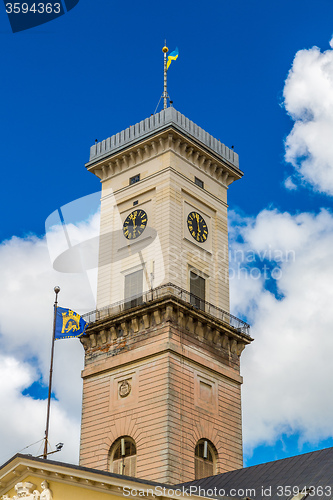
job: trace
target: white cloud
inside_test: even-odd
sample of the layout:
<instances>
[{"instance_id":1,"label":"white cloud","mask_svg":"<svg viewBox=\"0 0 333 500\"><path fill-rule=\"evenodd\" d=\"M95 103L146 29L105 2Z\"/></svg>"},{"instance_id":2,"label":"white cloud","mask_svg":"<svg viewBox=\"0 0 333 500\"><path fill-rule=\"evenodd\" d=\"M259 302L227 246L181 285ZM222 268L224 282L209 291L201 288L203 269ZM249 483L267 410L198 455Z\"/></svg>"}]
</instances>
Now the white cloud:
<instances>
[{"instance_id":1,"label":"white cloud","mask_svg":"<svg viewBox=\"0 0 333 500\"><path fill-rule=\"evenodd\" d=\"M333 265L332 257L333 239L333 215L323 208L318 214L300 213L296 215L271 209L261 211L256 217L248 218L231 212L230 250L232 275L231 294L233 312L246 317L251 324L255 341L242 355L242 371L244 376L243 397L245 454L249 456L254 448L261 444L272 444L284 434L299 435L300 446L305 442L314 444L333 436L331 417L333 412L331 354L333 347L332 325L333 321L332 293ZM296 55L284 87L284 107L295 123L285 142L286 158L294 167L294 174L285 180L285 187L293 191L301 184L307 184L316 191L333 195L333 58L333 38L327 51L322 52L317 47L299 51Z\"/></svg>"},{"instance_id":2,"label":"white cloud","mask_svg":"<svg viewBox=\"0 0 333 500\"><path fill-rule=\"evenodd\" d=\"M237 270L241 264L242 270L231 282L232 309L235 314L245 315L252 326L251 332L255 340L252 345L247 347L242 355L244 431L245 453L250 456L252 449L261 444L272 444L284 433L300 434L300 441L314 443L333 436L332 424L333 402L331 397L333 386L331 354L333 349L332 326L333 322L332 293L333 265L332 255L333 241L333 215L324 209L316 215L308 213L294 215L273 210L264 210L255 218L244 218L231 213L231 227L230 256L243 255L243 263L232 259L231 266ZM264 279L264 269L267 265L266 277L270 278L273 269L279 270L279 280ZM254 267L260 268L260 279L251 279L250 271ZM255 253L257 257L256 262L249 262L246 257Z\"/></svg>"},{"instance_id":3,"label":"white cloud","mask_svg":"<svg viewBox=\"0 0 333 500\"><path fill-rule=\"evenodd\" d=\"M292 164L295 170L294 179L289 178L286 185L289 189L294 186L295 182L308 183L317 191L333 195L333 56L333 50L329 49L322 53L319 48L315 47L307 50L300 50L296 55L286 81L283 93L285 108L295 123L285 142L286 153L285 159ZM333 43L331 39L330 45L332 48Z\"/></svg>"},{"instance_id":4,"label":"white cloud","mask_svg":"<svg viewBox=\"0 0 333 500\"><path fill-rule=\"evenodd\" d=\"M88 277L84 274L59 273L53 269L50 259L46 239L31 235L25 238L14 237L0 244L0 273L1 277L0 298L0 399L1 403L0 432L1 451L0 461L3 462L26 446L42 439L44 435L46 414L46 401L22 395L22 391L27 388L34 382L42 382L46 387L48 382L53 315L54 285L60 285L59 305L70 308L82 313L95 308L95 300ZM55 345L55 354L53 386L57 401L52 400L51 409L50 442L54 447L57 442L64 442L65 445L62 452L54 456L61 460L76 463L78 459L81 409L82 385L80 374L83 367L84 352L79 340L69 340L57 341ZM77 228L85 238L95 236L99 218L97 214L85 223L81 223ZM25 451L36 454L42 451L40 443ZM55 236L60 228L53 228Z\"/></svg>"},{"instance_id":5,"label":"white cloud","mask_svg":"<svg viewBox=\"0 0 333 500\"><path fill-rule=\"evenodd\" d=\"M43 444L41 440L45 426L46 406L45 401L33 399L22 395L22 391L38 378L36 370L27 362L21 362L11 356L0 356L0 390L1 410L0 414L1 444L0 461L4 461L30 444L37 443L23 452L37 454L43 453ZM63 441L66 445L61 455L61 459L77 462L78 458L79 437L77 417L69 414L61 401L52 401L51 412L50 442L54 445L59 442Z\"/></svg>"},{"instance_id":6,"label":"white cloud","mask_svg":"<svg viewBox=\"0 0 333 500\"><path fill-rule=\"evenodd\" d=\"M290 176L285 179L284 184L287 190L293 191L297 190L298 186L297 185L293 179L292 176Z\"/></svg>"}]
</instances>

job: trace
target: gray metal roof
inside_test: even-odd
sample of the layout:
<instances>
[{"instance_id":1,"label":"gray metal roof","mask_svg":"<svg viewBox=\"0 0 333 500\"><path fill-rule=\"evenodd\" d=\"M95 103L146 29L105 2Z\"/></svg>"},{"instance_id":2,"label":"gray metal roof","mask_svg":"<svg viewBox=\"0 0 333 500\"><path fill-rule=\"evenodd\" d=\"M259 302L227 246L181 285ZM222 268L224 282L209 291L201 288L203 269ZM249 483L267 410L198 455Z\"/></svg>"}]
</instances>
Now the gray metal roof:
<instances>
[{"instance_id":1,"label":"gray metal roof","mask_svg":"<svg viewBox=\"0 0 333 500\"><path fill-rule=\"evenodd\" d=\"M296 493L292 488L314 487L314 494L309 494L308 500L329 500L333 498L333 447L321 450L233 471L177 485L168 485L142 479L126 477L127 480L146 485L166 487L170 489L186 488L190 494L235 500L241 498L248 497L254 500L284 500L291 499ZM126 478L117 474L59 462L47 460L48 464L74 469L111 477ZM43 459L33 457L29 455L18 454L0 467L0 472L12 461L16 458L28 459L39 464L46 463ZM272 488L270 494L263 495L263 488L268 494L268 488ZM196 491L189 489L195 487Z\"/></svg>"},{"instance_id":2,"label":"gray metal roof","mask_svg":"<svg viewBox=\"0 0 333 500\"><path fill-rule=\"evenodd\" d=\"M239 169L239 158L237 153L227 147L222 143L179 112L174 107L169 107L159 113L152 115L144 120L94 145L90 149L90 157L89 162L85 165L88 167L92 164L120 151L126 147L130 146L168 128L173 127L184 134L193 138L196 142L200 143L217 155Z\"/></svg>"},{"instance_id":3,"label":"gray metal roof","mask_svg":"<svg viewBox=\"0 0 333 500\"><path fill-rule=\"evenodd\" d=\"M184 484L200 487L206 491L216 489L215 494L207 496L225 496L248 497L252 499L283 500L291 499L297 492L296 488L314 487L314 494L309 494L308 499L321 500L328 500L333 498L333 447L317 451L241 469L194 481ZM271 488L271 495L264 495L262 488L266 489ZM197 494L205 496L203 491L198 490Z\"/></svg>"}]
</instances>

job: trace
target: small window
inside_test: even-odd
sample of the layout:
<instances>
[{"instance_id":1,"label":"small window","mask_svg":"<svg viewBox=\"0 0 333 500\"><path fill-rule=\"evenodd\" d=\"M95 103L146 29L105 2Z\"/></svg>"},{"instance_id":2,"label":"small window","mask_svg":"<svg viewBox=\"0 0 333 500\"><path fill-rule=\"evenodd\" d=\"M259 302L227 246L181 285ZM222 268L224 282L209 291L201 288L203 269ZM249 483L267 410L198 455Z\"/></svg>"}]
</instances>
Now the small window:
<instances>
[{"instance_id":1,"label":"small window","mask_svg":"<svg viewBox=\"0 0 333 500\"><path fill-rule=\"evenodd\" d=\"M130 185L134 184L135 183L140 181L140 174L137 175L130 178Z\"/></svg>"},{"instance_id":2,"label":"small window","mask_svg":"<svg viewBox=\"0 0 333 500\"><path fill-rule=\"evenodd\" d=\"M138 271L125 275L125 310L142 304L143 284L143 270L138 270Z\"/></svg>"},{"instance_id":3,"label":"small window","mask_svg":"<svg viewBox=\"0 0 333 500\"><path fill-rule=\"evenodd\" d=\"M192 271L190 273L190 303L200 310L205 310L205 279L200 276Z\"/></svg>"},{"instance_id":4,"label":"small window","mask_svg":"<svg viewBox=\"0 0 333 500\"><path fill-rule=\"evenodd\" d=\"M133 206L136 206L138 204L138 200L137 200L133 202Z\"/></svg>"},{"instance_id":5,"label":"small window","mask_svg":"<svg viewBox=\"0 0 333 500\"><path fill-rule=\"evenodd\" d=\"M130 437L126 436L120 438L115 441L111 448L110 453L110 471L114 473L129 476L135 477L136 473L136 446L134 441Z\"/></svg>"},{"instance_id":6,"label":"small window","mask_svg":"<svg viewBox=\"0 0 333 500\"><path fill-rule=\"evenodd\" d=\"M198 440L195 450L195 479L199 479L211 476L215 474L217 454L214 445L209 441L205 439Z\"/></svg>"},{"instance_id":7,"label":"small window","mask_svg":"<svg viewBox=\"0 0 333 500\"><path fill-rule=\"evenodd\" d=\"M199 186L199 187L203 189L204 187L204 182L198 178L196 176L195 179L195 184Z\"/></svg>"}]
</instances>

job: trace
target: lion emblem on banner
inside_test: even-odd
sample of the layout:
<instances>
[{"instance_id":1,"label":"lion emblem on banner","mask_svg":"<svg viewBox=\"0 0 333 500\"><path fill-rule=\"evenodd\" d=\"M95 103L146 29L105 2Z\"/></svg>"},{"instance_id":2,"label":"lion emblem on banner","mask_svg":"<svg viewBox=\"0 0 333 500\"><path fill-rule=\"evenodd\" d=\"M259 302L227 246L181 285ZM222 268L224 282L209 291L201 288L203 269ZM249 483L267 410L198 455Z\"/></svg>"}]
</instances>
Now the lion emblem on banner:
<instances>
[{"instance_id":1,"label":"lion emblem on banner","mask_svg":"<svg viewBox=\"0 0 333 500\"><path fill-rule=\"evenodd\" d=\"M63 334L64 333L69 334L70 332L74 332L80 330L80 320L81 316L71 310L66 311L68 312L62 313L63 324L62 325L62 329L61 333Z\"/></svg>"}]
</instances>

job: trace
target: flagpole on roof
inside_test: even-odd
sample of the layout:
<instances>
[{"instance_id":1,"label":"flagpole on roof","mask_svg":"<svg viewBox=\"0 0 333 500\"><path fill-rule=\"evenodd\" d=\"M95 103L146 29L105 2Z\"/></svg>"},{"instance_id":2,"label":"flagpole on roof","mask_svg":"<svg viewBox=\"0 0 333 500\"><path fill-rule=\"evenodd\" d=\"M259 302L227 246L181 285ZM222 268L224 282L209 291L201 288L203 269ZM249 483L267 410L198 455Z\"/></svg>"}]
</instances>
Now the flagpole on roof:
<instances>
[{"instance_id":1,"label":"flagpole on roof","mask_svg":"<svg viewBox=\"0 0 333 500\"><path fill-rule=\"evenodd\" d=\"M56 321L58 301L57 302L58 294L60 291L60 286L54 287L55 296L54 311L53 327L52 344L51 351L50 372L49 377L48 398L47 411L46 426L44 442L44 447L43 458L47 460L48 450L47 452L48 446L49 422L50 418L50 405L51 401L52 379L53 367L54 347L55 339Z\"/></svg>"},{"instance_id":2,"label":"flagpole on roof","mask_svg":"<svg viewBox=\"0 0 333 500\"><path fill-rule=\"evenodd\" d=\"M168 108L167 107L167 100L168 96L167 91L167 57L168 47L166 46L166 42L165 40L165 44L162 50L164 54L164 90L163 94L164 104L164 109Z\"/></svg>"}]
</instances>

